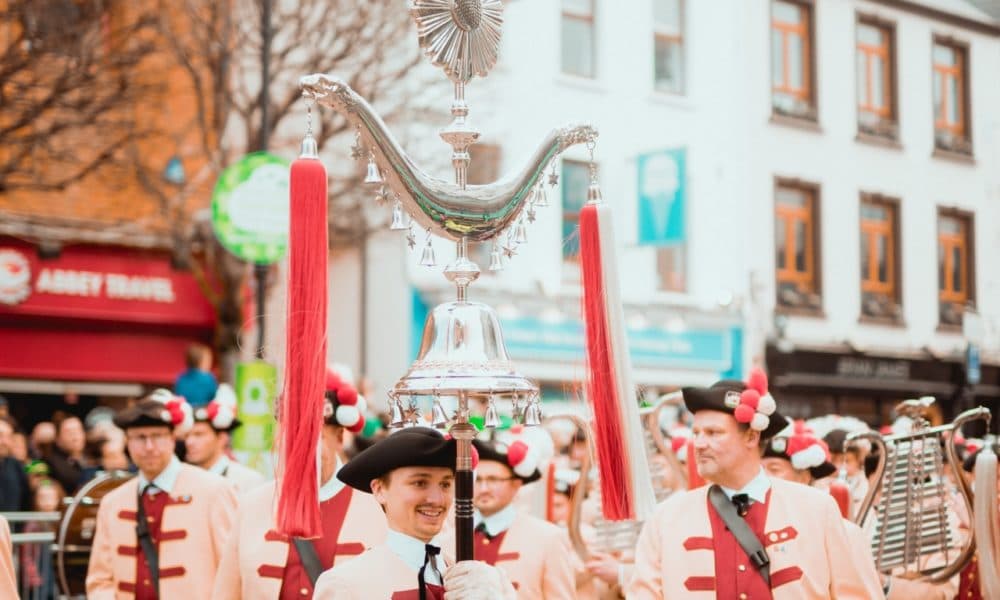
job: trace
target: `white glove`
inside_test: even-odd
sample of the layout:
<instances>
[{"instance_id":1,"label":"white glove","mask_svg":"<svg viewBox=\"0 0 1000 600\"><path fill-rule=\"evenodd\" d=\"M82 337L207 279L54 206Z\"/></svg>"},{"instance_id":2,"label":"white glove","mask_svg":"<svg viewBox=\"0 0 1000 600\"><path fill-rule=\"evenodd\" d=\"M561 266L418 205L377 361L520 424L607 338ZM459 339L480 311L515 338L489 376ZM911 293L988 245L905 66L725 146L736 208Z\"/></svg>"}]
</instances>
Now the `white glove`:
<instances>
[{"instance_id":1,"label":"white glove","mask_svg":"<svg viewBox=\"0 0 1000 600\"><path fill-rule=\"evenodd\" d=\"M448 568L444 575L444 583L445 591L444 600L517 600L516 592L504 573L499 569L479 561L462 561Z\"/></svg>"}]
</instances>

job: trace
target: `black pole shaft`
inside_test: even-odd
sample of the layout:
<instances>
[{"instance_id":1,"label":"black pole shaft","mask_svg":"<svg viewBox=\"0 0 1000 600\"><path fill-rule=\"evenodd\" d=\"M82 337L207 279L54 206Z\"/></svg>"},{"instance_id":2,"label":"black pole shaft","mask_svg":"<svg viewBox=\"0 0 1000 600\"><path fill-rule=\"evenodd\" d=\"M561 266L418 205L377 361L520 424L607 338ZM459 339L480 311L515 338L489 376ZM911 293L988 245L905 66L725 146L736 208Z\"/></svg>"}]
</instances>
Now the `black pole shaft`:
<instances>
[{"instance_id":1,"label":"black pole shaft","mask_svg":"<svg viewBox=\"0 0 1000 600\"><path fill-rule=\"evenodd\" d=\"M474 560L474 520L473 497L473 472L469 470L460 470L456 471L455 504L456 544L456 561Z\"/></svg>"},{"instance_id":2,"label":"black pole shaft","mask_svg":"<svg viewBox=\"0 0 1000 600\"><path fill-rule=\"evenodd\" d=\"M261 0L261 88L259 98L259 106L261 114L261 129L259 135L258 150L263 151L268 151L270 134L269 95L270 69L272 33L271 22L271 0ZM254 269L256 284L256 298L258 317L258 333L255 356L259 359L264 359L266 287L267 282L268 266L264 264L255 264Z\"/></svg>"}]
</instances>

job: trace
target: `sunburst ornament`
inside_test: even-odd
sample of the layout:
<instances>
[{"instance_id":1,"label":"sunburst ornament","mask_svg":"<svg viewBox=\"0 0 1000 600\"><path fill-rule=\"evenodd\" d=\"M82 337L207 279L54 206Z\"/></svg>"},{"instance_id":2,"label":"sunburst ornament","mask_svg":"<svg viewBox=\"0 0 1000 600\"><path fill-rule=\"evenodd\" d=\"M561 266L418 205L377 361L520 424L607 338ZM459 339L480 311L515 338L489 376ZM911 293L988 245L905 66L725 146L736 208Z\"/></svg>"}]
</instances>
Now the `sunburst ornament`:
<instances>
[{"instance_id":1,"label":"sunburst ornament","mask_svg":"<svg viewBox=\"0 0 1000 600\"><path fill-rule=\"evenodd\" d=\"M442 67L449 78L456 83L466 83L474 76L485 77L497 62L501 33L503 0L411 0L410 11L417 25L419 44L434 65Z\"/></svg>"}]
</instances>

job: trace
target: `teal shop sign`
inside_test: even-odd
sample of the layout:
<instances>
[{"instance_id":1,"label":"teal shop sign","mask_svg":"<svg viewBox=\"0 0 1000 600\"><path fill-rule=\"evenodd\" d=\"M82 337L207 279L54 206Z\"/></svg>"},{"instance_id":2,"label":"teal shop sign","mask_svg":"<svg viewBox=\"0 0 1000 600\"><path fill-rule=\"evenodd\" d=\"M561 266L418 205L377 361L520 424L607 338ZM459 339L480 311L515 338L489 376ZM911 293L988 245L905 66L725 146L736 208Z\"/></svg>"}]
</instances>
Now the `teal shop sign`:
<instances>
[{"instance_id":1,"label":"teal shop sign","mask_svg":"<svg viewBox=\"0 0 1000 600\"><path fill-rule=\"evenodd\" d=\"M223 171L213 191L212 202L213 228L221 244L228 250L241 259L259 264L271 264L281 259L286 252L289 226L289 161L266 152L255 152L247 155Z\"/></svg>"},{"instance_id":2,"label":"teal shop sign","mask_svg":"<svg viewBox=\"0 0 1000 600\"><path fill-rule=\"evenodd\" d=\"M632 363L635 367L658 368L685 368L725 372L730 371L734 365L734 330L692 330L681 332L673 332L659 328L628 329L628 340ZM561 362L584 362L585 333L582 321L565 321L558 323L549 323L532 317L500 320L506 348L514 360L543 360Z\"/></svg>"},{"instance_id":3,"label":"teal shop sign","mask_svg":"<svg viewBox=\"0 0 1000 600\"><path fill-rule=\"evenodd\" d=\"M640 245L652 245L661 246L682 244L685 240L685 209L687 185L686 180L686 149L680 148L639 155L638 160L638 240Z\"/></svg>"}]
</instances>

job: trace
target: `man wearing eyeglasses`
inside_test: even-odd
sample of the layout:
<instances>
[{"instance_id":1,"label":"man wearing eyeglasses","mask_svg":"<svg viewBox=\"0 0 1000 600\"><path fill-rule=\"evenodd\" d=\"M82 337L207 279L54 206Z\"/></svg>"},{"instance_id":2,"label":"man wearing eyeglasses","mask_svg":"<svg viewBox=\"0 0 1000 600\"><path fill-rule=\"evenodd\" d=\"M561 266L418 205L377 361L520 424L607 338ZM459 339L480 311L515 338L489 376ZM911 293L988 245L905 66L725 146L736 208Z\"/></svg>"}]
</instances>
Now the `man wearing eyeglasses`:
<instances>
[{"instance_id":1,"label":"man wearing eyeglasses","mask_svg":"<svg viewBox=\"0 0 1000 600\"><path fill-rule=\"evenodd\" d=\"M236 503L233 487L225 479L199 468L181 463L174 454L174 434L183 434L193 425L192 410L183 399L161 388L115 417L115 424L126 432L126 447L139 471L138 475L106 495L100 503L94 540L86 581L87 597L91 599L134 598L140 600L210 598L223 544L228 534Z\"/></svg>"},{"instance_id":2,"label":"man wearing eyeglasses","mask_svg":"<svg viewBox=\"0 0 1000 600\"><path fill-rule=\"evenodd\" d=\"M475 440L474 445L479 454L479 462L476 469L474 557L504 571L517 590L519 600L551 600L577 597L575 580L578 565L574 564L575 557L565 530L540 518L518 511L515 500L523 485L534 482L541 478L538 452L520 439L508 445L500 443Z\"/></svg>"}]
</instances>

